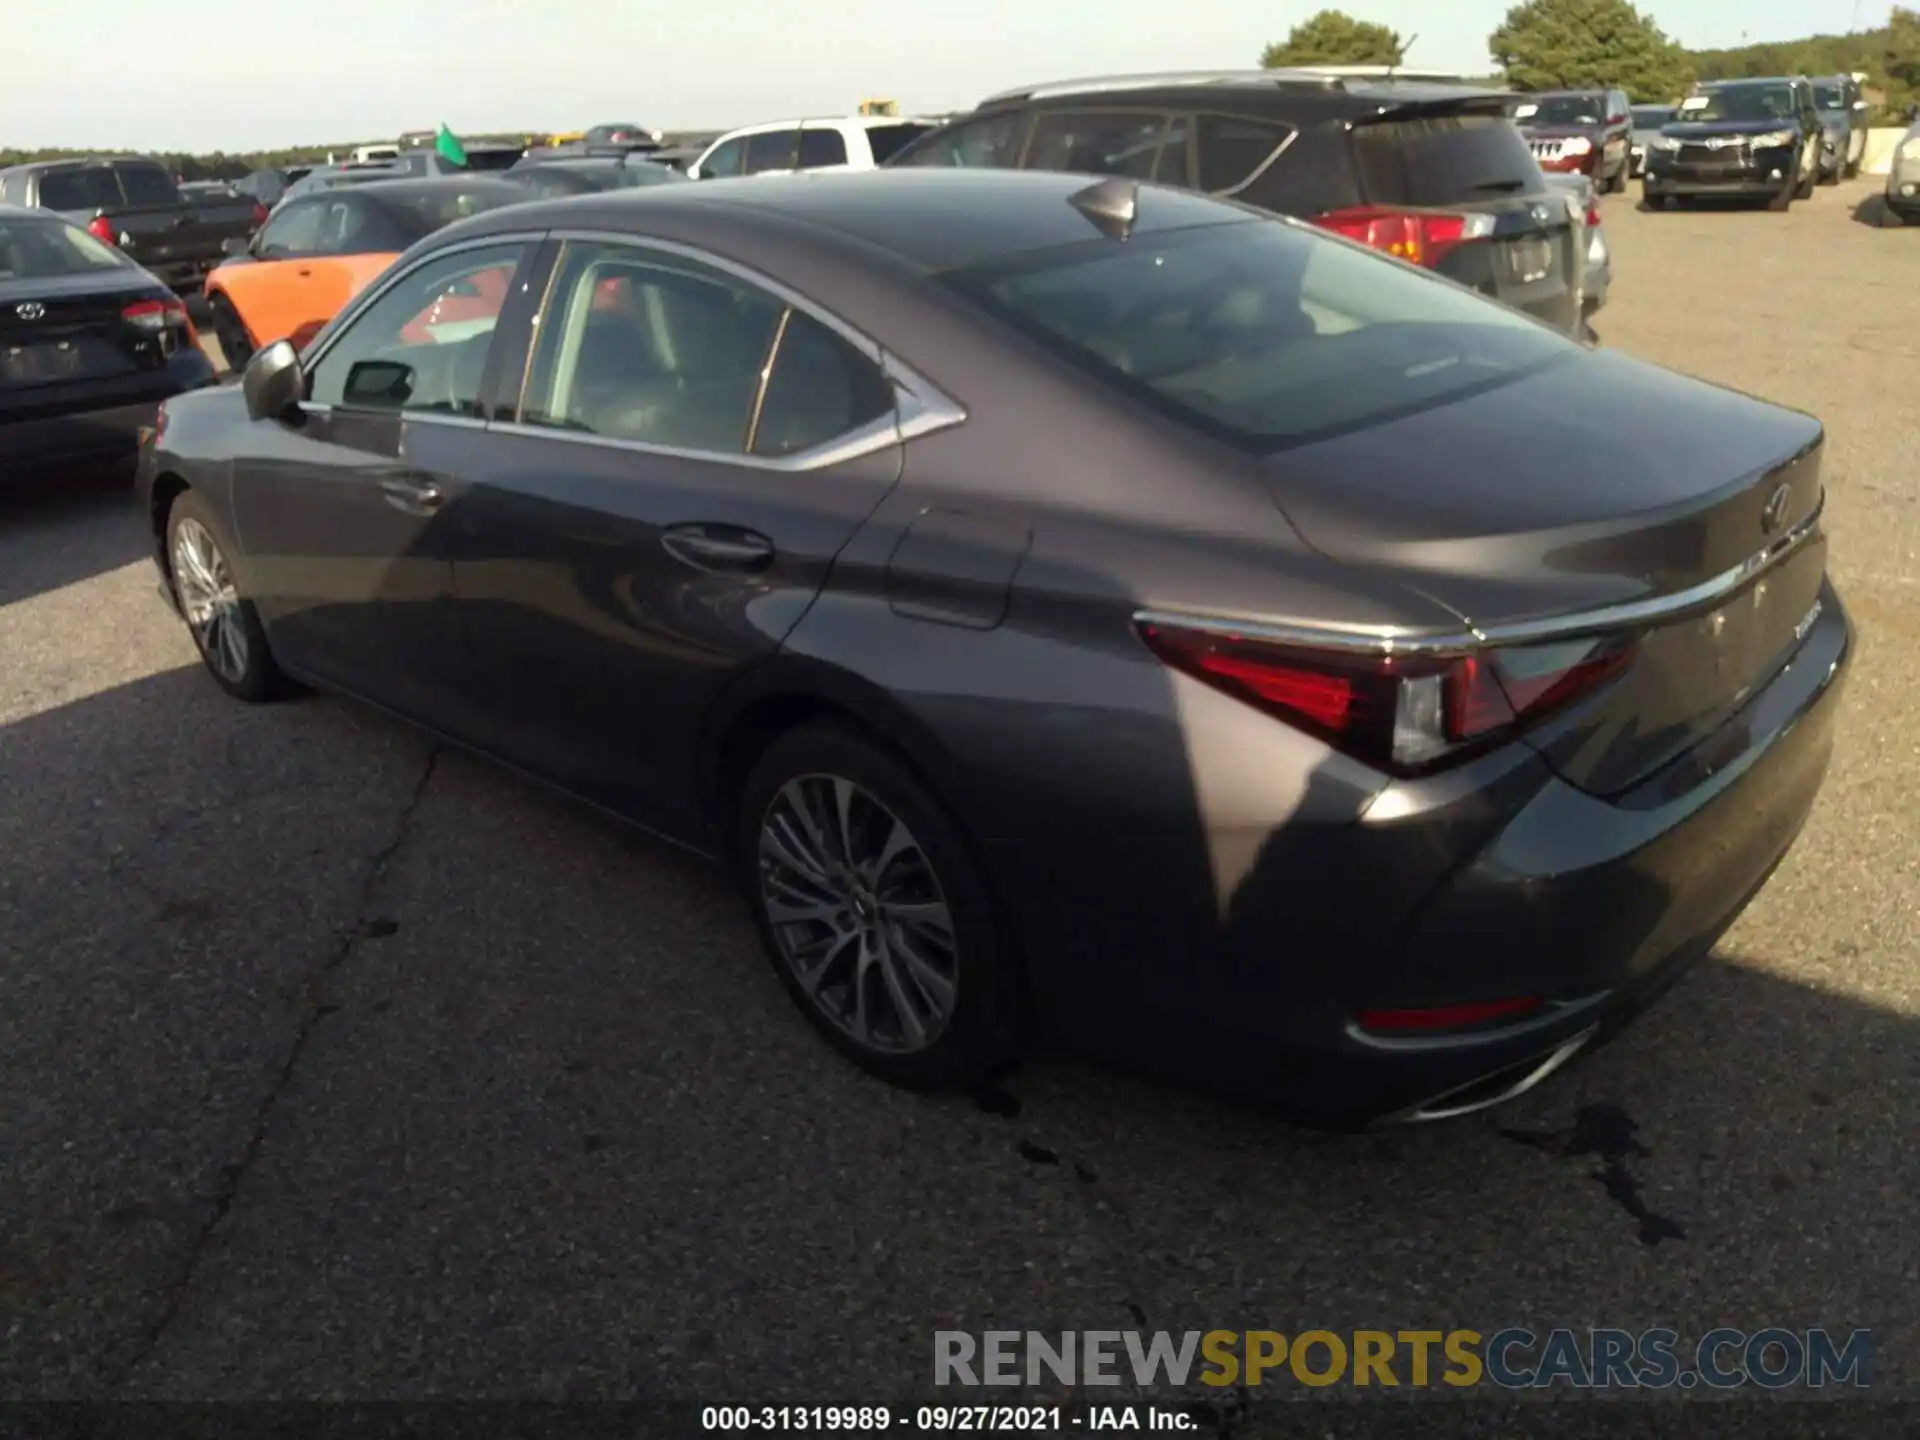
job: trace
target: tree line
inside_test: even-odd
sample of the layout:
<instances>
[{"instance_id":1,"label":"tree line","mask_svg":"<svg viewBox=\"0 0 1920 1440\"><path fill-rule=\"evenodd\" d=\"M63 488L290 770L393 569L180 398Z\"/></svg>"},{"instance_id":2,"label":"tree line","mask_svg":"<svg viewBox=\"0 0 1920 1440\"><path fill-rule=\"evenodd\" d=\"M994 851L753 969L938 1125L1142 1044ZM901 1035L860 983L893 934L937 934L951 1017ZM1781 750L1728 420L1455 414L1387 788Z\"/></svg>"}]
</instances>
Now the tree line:
<instances>
[{"instance_id":1,"label":"tree line","mask_svg":"<svg viewBox=\"0 0 1920 1440\"><path fill-rule=\"evenodd\" d=\"M1920 98L1920 12L1896 5L1886 26L1847 35L1815 35L1792 41L1759 43L1731 49L1687 50L1662 32L1653 18L1626 0L1529 0L1510 9L1487 43L1496 72L1485 79L1523 90L1619 86L1637 103L1673 101L1697 80L1788 74L1827 75L1859 71L1868 74L1867 90L1880 122L1901 121ZM1313 64L1403 64L1410 41L1388 27L1328 8L1294 26L1285 40L1267 46L1259 61L1266 68ZM235 179L259 169L311 164L368 142L361 140L337 144L202 155L168 152L156 156L184 180ZM0 149L0 166L46 159L81 158L99 151Z\"/></svg>"},{"instance_id":2,"label":"tree line","mask_svg":"<svg viewBox=\"0 0 1920 1440\"><path fill-rule=\"evenodd\" d=\"M1636 102L1659 103L1675 99L1696 81L1770 75L1864 73L1880 120L1902 120L1920 96L1920 12L1895 6L1887 26L1848 35L1816 35L1793 41L1759 43L1730 49L1687 50L1666 35L1652 17L1625 0L1529 0L1512 8L1488 38L1488 51L1498 73L1487 78L1523 90L1619 86ZM1403 64L1410 41L1388 27L1329 8L1295 25L1284 41L1267 46L1260 59L1264 68L1317 64Z\"/></svg>"}]
</instances>

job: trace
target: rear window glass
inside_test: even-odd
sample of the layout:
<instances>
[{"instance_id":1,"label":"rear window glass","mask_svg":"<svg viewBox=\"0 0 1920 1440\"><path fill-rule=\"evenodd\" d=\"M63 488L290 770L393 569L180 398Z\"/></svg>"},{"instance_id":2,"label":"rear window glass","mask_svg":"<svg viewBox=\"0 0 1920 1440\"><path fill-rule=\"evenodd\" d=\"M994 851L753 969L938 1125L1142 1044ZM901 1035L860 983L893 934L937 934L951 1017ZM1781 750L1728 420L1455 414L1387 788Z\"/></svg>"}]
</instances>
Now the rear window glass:
<instances>
[{"instance_id":1,"label":"rear window glass","mask_svg":"<svg viewBox=\"0 0 1920 1440\"><path fill-rule=\"evenodd\" d=\"M848 164L848 154L844 138L838 130L819 128L802 131L798 163L800 168L806 169Z\"/></svg>"},{"instance_id":2,"label":"rear window glass","mask_svg":"<svg viewBox=\"0 0 1920 1440\"><path fill-rule=\"evenodd\" d=\"M1541 174L1524 139L1505 117L1466 115L1397 120L1356 126L1351 137L1354 161L1363 197L1373 203L1422 207L1437 206L1504 193L1524 193L1542 189Z\"/></svg>"},{"instance_id":3,"label":"rear window glass","mask_svg":"<svg viewBox=\"0 0 1920 1440\"><path fill-rule=\"evenodd\" d=\"M175 203L178 197L177 188L166 172L156 165L116 165L121 188L130 206L163 206Z\"/></svg>"},{"instance_id":4,"label":"rear window glass","mask_svg":"<svg viewBox=\"0 0 1920 1440\"><path fill-rule=\"evenodd\" d=\"M1292 134L1290 127L1234 117L1202 115L1197 120L1198 152L1198 188L1215 194L1245 186Z\"/></svg>"},{"instance_id":5,"label":"rear window glass","mask_svg":"<svg viewBox=\"0 0 1920 1440\"><path fill-rule=\"evenodd\" d=\"M125 269L127 264L116 250L82 231L54 220L0 219L0 281L46 279Z\"/></svg>"},{"instance_id":6,"label":"rear window glass","mask_svg":"<svg viewBox=\"0 0 1920 1440\"><path fill-rule=\"evenodd\" d=\"M934 128L926 124L910 123L871 126L866 132L875 165L883 165L906 145Z\"/></svg>"},{"instance_id":7,"label":"rear window glass","mask_svg":"<svg viewBox=\"0 0 1920 1440\"><path fill-rule=\"evenodd\" d=\"M467 150L467 169L474 171L496 171L508 169L520 159L522 152L507 148L495 150Z\"/></svg>"},{"instance_id":8,"label":"rear window glass","mask_svg":"<svg viewBox=\"0 0 1920 1440\"><path fill-rule=\"evenodd\" d=\"M42 207L55 210L81 210L112 209L125 204L113 170L106 166L90 166L82 169L43 172L40 178L39 202Z\"/></svg>"},{"instance_id":9,"label":"rear window glass","mask_svg":"<svg viewBox=\"0 0 1920 1440\"><path fill-rule=\"evenodd\" d=\"M1537 322L1408 266L1280 222L1256 221L1132 238L1124 245L1102 240L946 276L947 282L1008 323L1128 395L1207 433L1257 451L1381 421L1484 390L1584 353L1578 345Z\"/></svg>"}]
</instances>

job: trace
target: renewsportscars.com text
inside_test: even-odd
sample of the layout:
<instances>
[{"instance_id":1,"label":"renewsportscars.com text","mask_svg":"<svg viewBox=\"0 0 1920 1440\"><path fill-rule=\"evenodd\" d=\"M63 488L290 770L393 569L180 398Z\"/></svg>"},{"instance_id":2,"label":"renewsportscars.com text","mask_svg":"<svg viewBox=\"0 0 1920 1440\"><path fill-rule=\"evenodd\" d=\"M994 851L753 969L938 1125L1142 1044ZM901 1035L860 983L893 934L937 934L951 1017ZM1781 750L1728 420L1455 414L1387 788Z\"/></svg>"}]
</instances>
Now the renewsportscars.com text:
<instances>
[{"instance_id":1,"label":"renewsportscars.com text","mask_svg":"<svg viewBox=\"0 0 1920 1440\"><path fill-rule=\"evenodd\" d=\"M1865 1387L1871 1383L1872 1338L1867 1330L1714 1329L1690 1344L1672 1329L1557 1329L1541 1334L1517 1326L1486 1334L1471 1330L1308 1330L1290 1336L1274 1331L935 1332L934 1377L936 1386L1032 1386L1045 1385L1165 1387L1282 1384L1398 1387L1609 1388Z\"/></svg>"}]
</instances>

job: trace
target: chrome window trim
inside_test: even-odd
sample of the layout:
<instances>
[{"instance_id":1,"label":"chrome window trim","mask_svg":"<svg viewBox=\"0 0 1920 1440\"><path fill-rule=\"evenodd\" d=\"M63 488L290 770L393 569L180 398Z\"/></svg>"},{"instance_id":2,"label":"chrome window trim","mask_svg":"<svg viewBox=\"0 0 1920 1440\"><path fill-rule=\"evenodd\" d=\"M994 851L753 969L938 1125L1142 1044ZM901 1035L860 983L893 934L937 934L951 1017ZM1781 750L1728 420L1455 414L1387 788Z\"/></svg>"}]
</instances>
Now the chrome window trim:
<instances>
[{"instance_id":1,"label":"chrome window trim","mask_svg":"<svg viewBox=\"0 0 1920 1440\"><path fill-rule=\"evenodd\" d=\"M758 456L744 452L675 447L527 424L520 421L531 376L530 359L511 420L495 420L490 427L499 432L611 447L630 452L737 465L774 471L809 471L840 464L958 425L968 418L964 407L879 343L787 285L751 267L688 244L625 232L582 229L553 229L545 237L565 245L600 242L640 251L651 250L707 266L764 292L828 328L876 366L895 389L895 411L806 450L783 456ZM534 336L552 298L552 285L535 318ZM771 364L767 365L761 389L771 377Z\"/></svg>"},{"instance_id":2,"label":"chrome window trim","mask_svg":"<svg viewBox=\"0 0 1920 1440\"><path fill-rule=\"evenodd\" d=\"M389 417L412 424L426 423L458 428L485 429L487 422L480 418L427 411L390 410L369 408L337 407L314 402L302 401L295 406L301 414L309 416L328 416L337 412L372 417Z\"/></svg>"},{"instance_id":3,"label":"chrome window trim","mask_svg":"<svg viewBox=\"0 0 1920 1440\"><path fill-rule=\"evenodd\" d=\"M1572 638L1648 625L1714 606L1762 572L1778 564L1819 532L1825 496L1811 514L1790 532L1724 572L1694 586L1666 595L1567 614L1451 632L1447 631L1282 622L1236 621L1227 617L1143 608L1132 616L1136 624L1159 625L1316 648L1379 655L1451 655L1496 646Z\"/></svg>"}]
</instances>

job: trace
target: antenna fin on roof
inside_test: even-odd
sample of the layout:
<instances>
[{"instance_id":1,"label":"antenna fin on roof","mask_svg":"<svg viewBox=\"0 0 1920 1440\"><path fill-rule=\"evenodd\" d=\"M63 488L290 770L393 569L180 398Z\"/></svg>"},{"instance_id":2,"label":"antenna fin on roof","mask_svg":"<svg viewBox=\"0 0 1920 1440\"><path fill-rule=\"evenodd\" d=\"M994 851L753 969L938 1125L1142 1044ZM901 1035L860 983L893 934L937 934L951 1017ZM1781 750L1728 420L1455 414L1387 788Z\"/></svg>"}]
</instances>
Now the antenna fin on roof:
<instances>
[{"instance_id":1,"label":"antenna fin on roof","mask_svg":"<svg viewBox=\"0 0 1920 1440\"><path fill-rule=\"evenodd\" d=\"M1128 239L1136 219L1138 182L1125 177L1115 176L1100 181L1071 195L1067 201L1109 238L1124 242Z\"/></svg>"}]
</instances>

